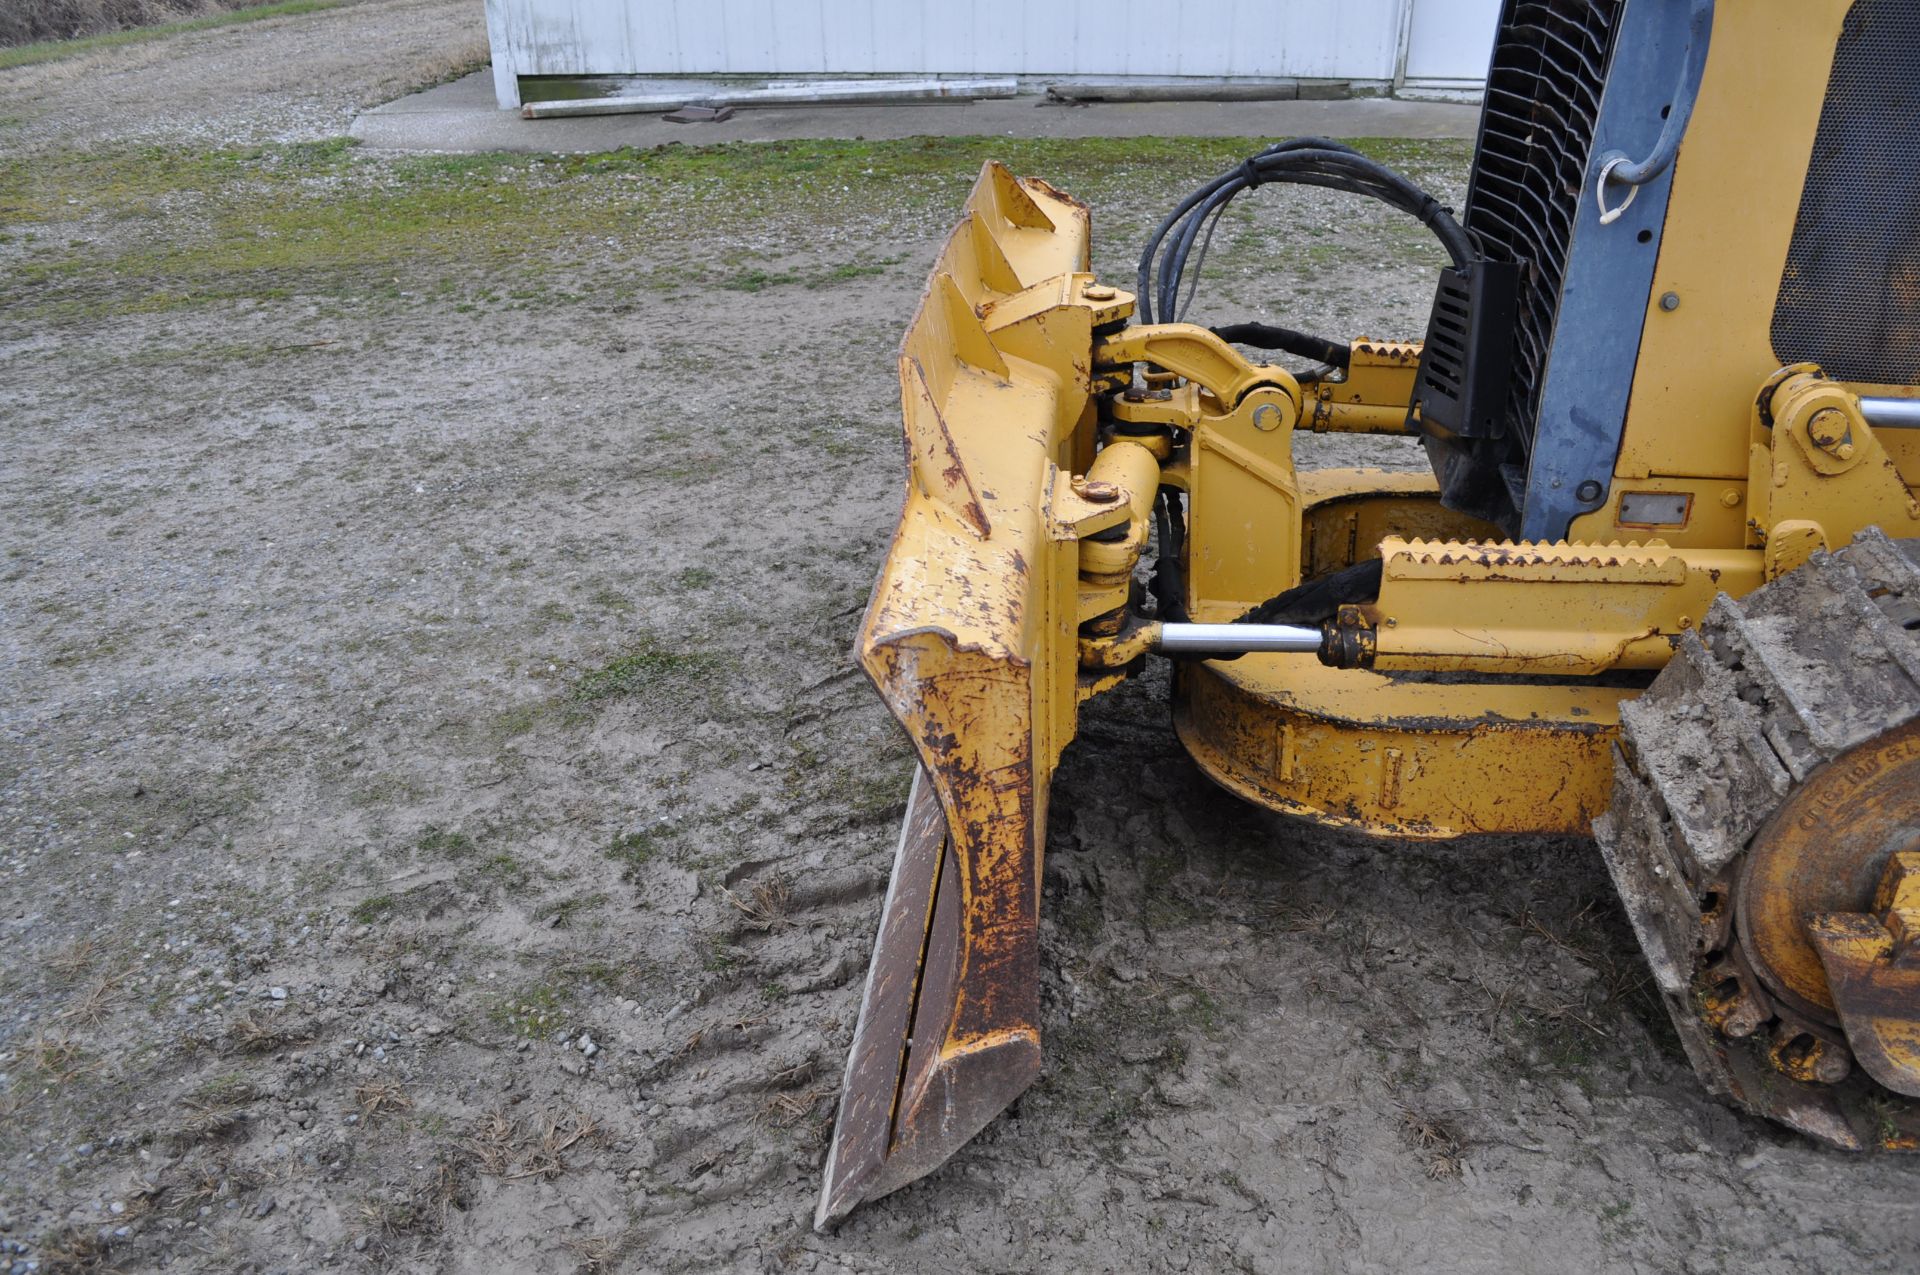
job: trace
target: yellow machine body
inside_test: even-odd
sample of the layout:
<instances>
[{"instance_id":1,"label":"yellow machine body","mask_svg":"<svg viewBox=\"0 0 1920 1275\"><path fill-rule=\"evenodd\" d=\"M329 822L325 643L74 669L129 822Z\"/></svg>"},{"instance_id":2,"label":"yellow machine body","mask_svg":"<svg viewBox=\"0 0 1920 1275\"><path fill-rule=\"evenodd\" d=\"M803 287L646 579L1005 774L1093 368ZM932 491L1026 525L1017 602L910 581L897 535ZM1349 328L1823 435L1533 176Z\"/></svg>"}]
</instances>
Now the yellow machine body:
<instances>
[{"instance_id":1,"label":"yellow machine body","mask_svg":"<svg viewBox=\"0 0 1920 1275\"><path fill-rule=\"evenodd\" d=\"M1124 679L1157 644L1160 626L1132 606L1160 491L1180 492L1190 516L1182 551L1186 611L1195 622L1228 622L1303 582L1378 558L1379 592L1328 619L1321 650L1178 663L1173 722L1193 759L1225 788L1271 809L1376 833L1426 838L1505 832L1585 833L1613 799L1622 711L1725 598L1740 598L1875 527L1894 539L1920 537L1920 430L1876 429L1861 398L1916 398L1920 387L1831 380L1815 365L1780 367L1767 332L1823 107L1824 76L1853 0L1721 4L1690 128L1676 165L1610 492L1560 542L1513 542L1490 524L1444 508L1432 476L1364 470L1297 472L1291 446L1296 430L1407 434L1420 344L1354 340L1344 375L1304 386L1284 368L1254 364L1208 329L1180 323L1130 324L1136 297L1089 275L1088 212L1056 189L987 164L940 258L900 350L908 483L903 512L858 639L858 657L914 743L921 767L885 910L819 1213L821 1224L938 1166L1038 1074L1037 914L1049 780L1086 699ZM1877 909L1822 922L1829 965L1862 987L1913 987L1904 957L1914 859L1890 867ZM1873 1041L1890 1074L1920 1079L1920 1005L1878 995Z\"/></svg>"}]
</instances>

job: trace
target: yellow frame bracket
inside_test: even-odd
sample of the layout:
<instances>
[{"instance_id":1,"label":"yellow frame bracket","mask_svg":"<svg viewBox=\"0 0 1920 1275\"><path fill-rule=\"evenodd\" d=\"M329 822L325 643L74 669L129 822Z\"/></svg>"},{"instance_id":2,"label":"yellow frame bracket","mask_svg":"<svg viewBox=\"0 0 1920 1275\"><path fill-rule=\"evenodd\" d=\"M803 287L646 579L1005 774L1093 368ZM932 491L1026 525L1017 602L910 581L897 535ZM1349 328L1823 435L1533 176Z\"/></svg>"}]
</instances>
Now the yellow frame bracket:
<instances>
[{"instance_id":1,"label":"yellow frame bracket","mask_svg":"<svg viewBox=\"0 0 1920 1275\"><path fill-rule=\"evenodd\" d=\"M1764 549L1766 579L1774 579L1803 564L1814 552L1845 544L1867 526L1878 525L1892 538L1920 537L1920 504L1862 414L1858 396L1842 384L1827 379L1815 364L1799 364L1780 369L1763 386L1752 411L1748 493L1748 524L1752 539Z\"/></svg>"}]
</instances>

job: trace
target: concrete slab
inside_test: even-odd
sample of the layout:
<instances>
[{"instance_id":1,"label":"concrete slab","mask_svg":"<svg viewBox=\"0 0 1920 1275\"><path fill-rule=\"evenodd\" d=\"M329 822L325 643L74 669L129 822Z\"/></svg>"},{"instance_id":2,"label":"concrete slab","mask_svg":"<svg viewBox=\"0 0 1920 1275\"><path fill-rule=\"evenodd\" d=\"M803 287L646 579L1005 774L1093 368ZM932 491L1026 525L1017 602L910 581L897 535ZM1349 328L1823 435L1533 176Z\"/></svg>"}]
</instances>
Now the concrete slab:
<instances>
[{"instance_id":1,"label":"concrete slab","mask_svg":"<svg viewBox=\"0 0 1920 1275\"><path fill-rule=\"evenodd\" d=\"M483 71L367 111L353 122L350 135L374 148L465 153L487 151L580 153L681 142L693 144L823 138L891 139L915 136L1110 137L1171 136L1473 138L1480 108L1456 103L1375 98L1329 101L1107 103L1065 106L1036 95L977 102L936 102L874 106L803 106L743 109L721 123L672 124L653 114L530 120L496 107L490 72Z\"/></svg>"}]
</instances>

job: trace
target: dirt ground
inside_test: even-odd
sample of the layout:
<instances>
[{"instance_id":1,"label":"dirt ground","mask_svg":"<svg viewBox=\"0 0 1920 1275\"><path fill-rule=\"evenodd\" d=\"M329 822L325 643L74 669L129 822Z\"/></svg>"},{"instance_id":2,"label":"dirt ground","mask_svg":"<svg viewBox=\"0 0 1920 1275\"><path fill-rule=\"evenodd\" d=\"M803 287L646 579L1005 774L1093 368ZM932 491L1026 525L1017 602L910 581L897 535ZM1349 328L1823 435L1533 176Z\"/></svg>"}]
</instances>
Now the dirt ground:
<instances>
[{"instance_id":1,"label":"dirt ground","mask_svg":"<svg viewBox=\"0 0 1920 1275\"><path fill-rule=\"evenodd\" d=\"M1171 735L1160 672L1088 705L1055 784L1046 874L1044 1079L944 1169L821 1236L808 1227L835 1095L908 782L909 753L848 653L898 502L892 347L980 157L1002 152L1094 203L1098 267L1120 280L1148 222L1244 143L830 143L557 160L372 156L335 141L356 107L439 76L481 30L476 2L373 1L0 75L0 1026L0 1270L781 1271L1912 1270L1920 1259L1920 1163L1833 1154L1721 1106L1700 1091L1659 1011L1594 847L1583 841L1374 842L1263 814L1211 787ZM1328 197L1259 197L1223 229L1196 315L1287 320L1337 333L1418 334L1436 259L1415 230ZM1407 142L1380 151L1457 200L1465 148ZM1306 463L1420 463L1404 442L1305 441Z\"/></svg>"}]
</instances>

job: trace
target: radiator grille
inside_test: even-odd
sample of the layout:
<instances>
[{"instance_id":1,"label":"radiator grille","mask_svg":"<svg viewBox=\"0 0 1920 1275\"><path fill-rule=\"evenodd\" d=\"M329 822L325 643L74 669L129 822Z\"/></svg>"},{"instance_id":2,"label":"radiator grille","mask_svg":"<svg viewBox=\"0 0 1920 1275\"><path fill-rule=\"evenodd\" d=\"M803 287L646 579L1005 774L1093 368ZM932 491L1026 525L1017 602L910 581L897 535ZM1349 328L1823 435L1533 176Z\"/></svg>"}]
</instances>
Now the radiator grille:
<instances>
[{"instance_id":1,"label":"radiator grille","mask_svg":"<svg viewBox=\"0 0 1920 1275\"><path fill-rule=\"evenodd\" d=\"M1815 362L1836 379L1898 385L1920 384L1920 7L1907 0L1859 0L1849 13L1839 41L1771 327L1773 350L1780 363Z\"/></svg>"},{"instance_id":2,"label":"radiator grille","mask_svg":"<svg viewBox=\"0 0 1920 1275\"><path fill-rule=\"evenodd\" d=\"M1502 432L1509 441L1509 469L1530 452L1571 237L1623 0L1507 0L1488 78L1480 143L1464 220L1487 256L1520 267L1517 322Z\"/></svg>"}]
</instances>

